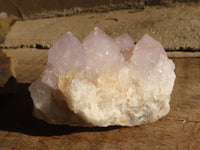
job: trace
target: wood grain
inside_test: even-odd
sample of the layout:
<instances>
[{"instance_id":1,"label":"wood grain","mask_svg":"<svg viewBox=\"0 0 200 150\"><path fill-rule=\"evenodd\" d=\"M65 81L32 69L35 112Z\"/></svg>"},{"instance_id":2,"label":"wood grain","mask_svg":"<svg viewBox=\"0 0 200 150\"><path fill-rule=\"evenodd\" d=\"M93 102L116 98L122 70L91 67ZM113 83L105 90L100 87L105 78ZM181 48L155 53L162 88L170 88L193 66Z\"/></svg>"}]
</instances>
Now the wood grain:
<instances>
[{"instance_id":1,"label":"wood grain","mask_svg":"<svg viewBox=\"0 0 200 150\"><path fill-rule=\"evenodd\" d=\"M192 58L196 58L200 57L200 52L196 51L197 52L185 52L179 51L181 52L174 51L170 51L172 52L167 52L168 57L175 58L179 57L182 58L186 58L191 57Z\"/></svg>"},{"instance_id":2,"label":"wood grain","mask_svg":"<svg viewBox=\"0 0 200 150\"><path fill-rule=\"evenodd\" d=\"M171 111L167 117L169 119L179 120L186 121L195 121L200 122L200 58L173 58L173 60L176 66L175 72L177 77L176 78L174 89L172 95Z\"/></svg>"},{"instance_id":3,"label":"wood grain","mask_svg":"<svg viewBox=\"0 0 200 150\"><path fill-rule=\"evenodd\" d=\"M10 69L11 67L12 74L16 79L19 83L31 83L37 79L39 77L43 70L47 61L47 58L48 50L42 50L34 49L28 48L30 49L4 49L3 52L6 53L7 56L11 58L11 64Z\"/></svg>"},{"instance_id":4,"label":"wood grain","mask_svg":"<svg viewBox=\"0 0 200 150\"><path fill-rule=\"evenodd\" d=\"M153 123L132 127L118 127L96 128L87 128L79 127L61 126L49 125L32 117L31 112L33 107L29 93L27 89L29 85L25 85L21 93L23 94L12 95L1 97L3 103L0 106L0 116L1 120L0 127L0 150L8 150L12 149L17 150L37 149L38 150L49 149L55 150L78 149L96 150L107 149L122 150L120 149L133 150L145 150L143 149L152 150L158 149L165 150L200 150L200 68L200 58L172 58L176 65L176 80L170 103L171 107L170 113L165 117Z\"/></svg>"},{"instance_id":5,"label":"wood grain","mask_svg":"<svg viewBox=\"0 0 200 150\"><path fill-rule=\"evenodd\" d=\"M196 3L192 5L180 4L175 7L147 7L143 10L139 11L129 10L123 10L113 11L105 13L90 13L78 15L67 17L53 18L49 19L41 19L25 21L19 21L14 24L7 36L4 43L0 46L9 48L12 47L44 47L48 48L59 39L62 35L68 31L72 32L81 42L85 36L86 36L97 26L112 37L116 37L122 34L127 33L132 37L136 43L144 34L148 34L162 43L165 49L176 50L189 48L195 50L200 50L199 40L200 15L200 3Z\"/></svg>"},{"instance_id":6,"label":"wood grain","mask_svg":"<svg viewBox=\"0 0 200 150\"><path fill-rule=\"evenodd\" d=\"M115 128L105 131L98 131L98 128L96 128L96 132L94 129L89 129L79 128L79 132L71 133L67 131L74 128L66 127L66 131L63 130L63 135L55 136L56 135L48 136L32 136L20 133L0 131L1 150L13 149L20 150L34 149L41 150L45 149L56 150L76 149L87 150L100 150L105 149L122 150L130 150L134 149L139 150L153 150L157 149L168 150L196 150L200 149L200 137L199 132L200 128L200 124L191 122L189 123L184 123L177 121L162 120L155 123L144 125L138 127L134 127L114 129Z\"/></svg>"}]
</instances>

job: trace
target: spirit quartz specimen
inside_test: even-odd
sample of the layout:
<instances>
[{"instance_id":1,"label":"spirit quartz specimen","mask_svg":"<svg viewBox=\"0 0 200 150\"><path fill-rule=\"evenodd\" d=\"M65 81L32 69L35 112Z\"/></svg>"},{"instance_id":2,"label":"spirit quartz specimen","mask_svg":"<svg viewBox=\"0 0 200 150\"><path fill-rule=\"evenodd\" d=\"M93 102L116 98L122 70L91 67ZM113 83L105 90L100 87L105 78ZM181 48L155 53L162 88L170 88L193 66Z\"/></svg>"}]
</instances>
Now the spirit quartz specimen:
<instances>
[{"instance_id":1,"label":"spirit quartz specimen","mask_svg":"<svg viewBox=\"0 0 200 150\"><path fill-rule=\"evenodd\" d=\"M79 41L72 33L68 32L61 37L49 50L47 64L40 78L33 83L29 88L34 105L34 109L33 114L38 118L52 124L64 124L82 126L107 126L111 125L132 126L155 121L168 113L170 109L169 102L174 83L175 77L174 71L175 67L174 63L168 58L162 45L151 37L146 35L135 44L129 35L125 34L114 39L109 36L98 28L96 27L84 40L82 44Z\"/></svg>"}]
</instances>

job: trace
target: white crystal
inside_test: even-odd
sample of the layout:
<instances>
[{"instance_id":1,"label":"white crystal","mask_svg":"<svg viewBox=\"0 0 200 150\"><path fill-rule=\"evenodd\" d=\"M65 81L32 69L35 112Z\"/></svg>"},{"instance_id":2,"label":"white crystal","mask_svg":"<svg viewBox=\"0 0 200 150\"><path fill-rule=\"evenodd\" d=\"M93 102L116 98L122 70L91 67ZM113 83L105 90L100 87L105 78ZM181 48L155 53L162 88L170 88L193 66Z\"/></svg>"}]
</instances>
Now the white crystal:
<instances>
[{"instance_id":1,"label":"white crystal","mask_svg":"<svg viewBox=\"0 0 200 150\"><path fill-rule=\"evenodd\" d=\"M172 91L175 78L174 69L175 67L172 61L168 59L165 51L161 44L146 34L135 46L132 39L126 34L113 39L96 27L84 40L82 45L69 31L49 50L48 63L40 79L33 83L30 88L35 107L34 112L35 116L50 123L57 124L82 125L85 126L102 126L117 125L132 126L155 121L168 113L170 108L169 106L170 96Z\"/></svg>"}]
</instances>

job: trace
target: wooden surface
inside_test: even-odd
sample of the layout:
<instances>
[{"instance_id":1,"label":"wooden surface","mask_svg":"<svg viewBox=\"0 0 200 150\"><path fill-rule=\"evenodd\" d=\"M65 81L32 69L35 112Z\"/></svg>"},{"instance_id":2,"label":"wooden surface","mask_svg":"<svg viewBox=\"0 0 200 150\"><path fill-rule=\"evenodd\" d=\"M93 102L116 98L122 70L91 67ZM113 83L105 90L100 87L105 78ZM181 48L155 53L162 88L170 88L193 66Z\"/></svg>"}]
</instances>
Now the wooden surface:
<instances>
[{"instance_id":1,"label":"wooden surface","mask_svg":"<svg viewBox=\"0 0 200 150\"><path fill-rule=\"evenodd\" d=\"M24 0L26 1L18 0L0 0L0 12L5 12L9 14L7 15L14 15L22 18L26 20L32 19L43 18L48 18L58 16L67 16L74 15L86 12L104 12L112 10L126 9L131 8L143 8L147 5L151 5L172 6L177 4L177 2L188 2L189 5L191 1L181 0L108 0L110 1L104 0L77 0L75 1L71 0L65 1L67 0L58 0L60 1L54 0L47 1L45 0ZM200 0L191 0L197 2Z\"/></svg>"},{"instance_id":2,"label":"wooden surface","mask_svg":"<svg viewBox=\"0 0 200 150\"><path fill-rule=\"evenodd\" d=\"M47 61L47 58L48 50L40 50L33 48L26 48L22 49L4 49L3 52L8 56L6 57L10 57L11 62L10 67L12 74L16 79L19 83L31 83L37 79L39 77L43 70Z\"/></svg>"},{"instance_id":3,"label":"wooden surface","mask_svg":"<svg viewBox=\"0 0 200 150\"><path fill-rule=\"evenodd\" d=\"M107 149L153 150L157 149L166 150L200 150L200 71L200 58L172 58L176 66L176 74L177 76L170 104L171 108L170 113L165 117L153 123L132 127L119 127L97 128L87 128L79 127L59 126L49 125L32 117L31 113L32 111L32 102L29 93L27 89L29 85L27 84L18 84L18 90L16 94L8 95L0 95L0 116L1 120L0 127L0 150L41 150L46 149L55 150L78 149L96 150Z\"/></svg>"},{"instance_id":4,"label":"wooden surface","mask_svg":"<svg viewBox=\"0 0 200 150\"><path fill-rule=\"evenodd\" d=\"M133 39L136 43L144 34L148 34L163 44L165 49L176 50L182 49L187 50L199 50L200 46L199 42L200 36L199 32L200 26L200 3L196 3L192 5L181 4L174 7L147 7L143 10L137 11L129 9L130 10L121 10L104 13L90 13L78 15L67 17L53 18L49 19L43 19L24 21L19 21L14 24L7 36L4 43L0 47L7 48L33 47L40 48L48 48L64 34L68 31L72 32L78 39L82 41L85 36L86 36L97 26L112 37L115 37L125 33L128 33Z\"/></svg>"}]
</instances>

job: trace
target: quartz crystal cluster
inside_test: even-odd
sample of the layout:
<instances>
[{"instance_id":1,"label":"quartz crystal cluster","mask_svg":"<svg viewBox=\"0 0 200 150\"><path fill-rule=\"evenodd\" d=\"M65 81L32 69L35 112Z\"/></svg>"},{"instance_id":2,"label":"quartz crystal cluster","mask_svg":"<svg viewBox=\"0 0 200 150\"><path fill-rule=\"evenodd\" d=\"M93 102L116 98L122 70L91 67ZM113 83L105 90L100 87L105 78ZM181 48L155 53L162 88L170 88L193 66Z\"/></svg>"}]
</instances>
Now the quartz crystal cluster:
<instances>
[{"instance_id":1,"label":"quartz crystal cluster","mask_svg":"<svg viewBox=\"0 0 200 150\"><path fill-rule=\"evenodd\" d=\"M125 34L114 39L110 37L96 26L95 29L84 39L82 43L70 32L65 33L49 50L48 55L48 62L40 78L33 83L29 88L34 105L34 109L33 114L38 118L52 124L64 124L82 126L107 126L111 125L132 126L155 121L168 113L170 109L169 102L174 83L175 77L174 71L175 67L174 63L168 58L162 45L150 36L146 35L135 44L129 35Z\"/></svg>"}]
</instances>

